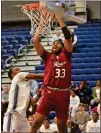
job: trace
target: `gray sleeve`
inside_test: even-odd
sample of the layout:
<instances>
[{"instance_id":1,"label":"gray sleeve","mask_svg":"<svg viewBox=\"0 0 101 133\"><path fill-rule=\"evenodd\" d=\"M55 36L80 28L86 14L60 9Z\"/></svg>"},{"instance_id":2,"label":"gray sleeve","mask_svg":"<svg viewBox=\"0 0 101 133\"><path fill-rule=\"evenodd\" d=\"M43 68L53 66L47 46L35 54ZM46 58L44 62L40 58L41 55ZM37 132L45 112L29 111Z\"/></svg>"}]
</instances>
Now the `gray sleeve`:
<instances>
[{"instance_id":1,"label":"gray sleeve","mask_svg":"<svg viewBox=\"0 0 101 133\"><path fill-rule=\"evenodd\" d=\"M88 112L86 112L86 121L87 123L90 119Z\"/></svg>"}]
</instances>

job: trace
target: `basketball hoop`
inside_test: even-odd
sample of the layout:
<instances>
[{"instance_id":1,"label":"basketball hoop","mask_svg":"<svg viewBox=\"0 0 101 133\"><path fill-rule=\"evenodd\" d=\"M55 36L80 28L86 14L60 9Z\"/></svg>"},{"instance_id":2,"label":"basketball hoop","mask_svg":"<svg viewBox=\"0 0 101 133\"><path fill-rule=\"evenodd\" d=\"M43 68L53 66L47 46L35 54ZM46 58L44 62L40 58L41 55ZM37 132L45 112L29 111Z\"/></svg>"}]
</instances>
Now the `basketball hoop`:
<instances>
[{"instance_id":1,"label":"basketball hoop","mask_svg":"<svg viewBox=\"0 0 101 133\"><path fill-rule=\"evenodd\" d=\"M27 4L22 6L21 11L27 15L31 21L31 32L30 32L32 36L35 34L37 34L41 36L45 36L51 31L51 27L50 24L53 18L54 18L54 14L52 13L50 13L46 11L42 8L40 7L45 6L44 4L42 5L39 3L34 3L32 4Z\"/></svg>"}]
</instances>

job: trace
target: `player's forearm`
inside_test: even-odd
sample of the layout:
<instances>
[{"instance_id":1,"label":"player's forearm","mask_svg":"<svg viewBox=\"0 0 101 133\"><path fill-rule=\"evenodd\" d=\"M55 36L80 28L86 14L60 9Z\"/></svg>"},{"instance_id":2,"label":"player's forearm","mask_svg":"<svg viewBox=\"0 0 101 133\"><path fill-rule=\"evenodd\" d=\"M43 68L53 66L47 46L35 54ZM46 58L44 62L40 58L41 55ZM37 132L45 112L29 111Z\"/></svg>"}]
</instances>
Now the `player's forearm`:
<instances>
[{"instance_id":1,"label":"player's forearm","mask_svg":"<svg viewBox=\"0 0 101 133\"><path fill-rule=\"evenodd\" d=\"M55 15L56 18L61 28L64 28L62 27L66 26L63 21L61 17L59 16L61 15Z\"/></svg>"},{"instance_id":2,"label":"player's forearm","mask_svg":"<svg viewBox=\"0 0 101 133\"><path fill-rule=\"evenodd\" d=\"M40 43L40 39L39 35L35 35L33 39L33 43L38 55L41 56L42 56L44 52L44 48L43 47Z\"/></svg>"},{"instance_id":3,"label":"player's forearm","mask_svg":"<svg viewBox=\"0 0 101 133\"><path fill-rule=\"evenodd\" d=\"M71 34L67 27L65 26L62 28L61 29L64 35L65 41L64 40L64 45L65 49L69 52L72 52L72 47L73 49L72 43Z\"/></svg>"},{"instance_id":4,"label":"player's forearm","mask_svg":"<svg viewBox=\"0 0 101 133\"><path fill-rule=\"evenodd\" d=\"M35 77L37 78L35 79L43 79L44 75L45 74L36 74L32 76Z\"/></svg>"},{"instance_id":5,"label":"player's forearm","mask_svg":"<svg viewBox=\"0 0 101 133\"><path fill-rule=\"evenodd\" d=\"M39 44L40 42L40 36L38 34L34 36L33 39L33 43L35 44Z\"/></svg>"},{"instance_id":6,"label":"player's forearm","mask_svg":"<svg viewBox=\"0 0 101 133\"><path fill-rule=\"evenodd\" d=\"M56 18L59 23L59 24L64 35L65 39L71 39L71 33L70 32L64 23L62 19L59 15L56 15Z\"/></svg>"}]
</instances>

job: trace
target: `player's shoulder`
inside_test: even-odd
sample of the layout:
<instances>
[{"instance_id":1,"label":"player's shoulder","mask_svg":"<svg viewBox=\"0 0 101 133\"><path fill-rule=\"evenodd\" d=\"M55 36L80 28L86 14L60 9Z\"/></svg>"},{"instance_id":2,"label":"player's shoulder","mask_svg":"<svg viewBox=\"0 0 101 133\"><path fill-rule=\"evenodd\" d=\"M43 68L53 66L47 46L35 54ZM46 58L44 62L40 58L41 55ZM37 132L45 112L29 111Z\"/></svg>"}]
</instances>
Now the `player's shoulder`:
<instances>
[{"instance_id":1,"label":"player's shoulder","mask_svg":"<svg viewBox=\"0 0 101 133\"><path fill-rule=\"evenodd\" d=\"M18 78L22 75L22 72L19 72L19 73L15 75L12 81L13 81Z\"/></svg>"},{"instance_id":2,"label":"player's shoulder","mask_svg":"<svg viewBox=\"0 0 101 133\"><path fill-rule=\"evenodd\" d=\"M14 77L20 77L24 76L28 74L28 72L20 72Z\"/></svg>"},{"instance_id":3,"label":"player's shoulder","mask_svg":"<svg viewBox=\"0 0 101 133\"><path fill-rule=\"evenodd\" d=\"M46 50L45 49L41 57L44 61L45 60L48 59L51 55L52 53Z\"/></svg>"},{"instance_id":4,"label":"player's shoulder","mask_svg":"<svg viewBox=\"0 0 101 133\"><path fill-rule=\"evenodd\" d=\"M72 58L70 57L72 57L72 52L68 52L64 47L62 50L62 53L68 57Z\"/></svg>"},{"instance_id":5,"label":"player's shoulder","mask_svg":"<svg viewBox=\"0 0 101 133\"><path fill-rule=\"evenodd\" d=\"M27 72L19 72L19 73L15 75L12 81L12 82L16 82L23 78L25 78L25 76L29 73Z\"/></svg>"},{"instance_id":6,"label":"player's shoulder","mask_svg":"<svg viewBox=\"0 0 101 133\"><path fill-rule=\"evenodd\" d=\"M67 51L65 48L62 48L62 52L70 53L71 55L72 52Z\"/></svg>"}]
</instances>

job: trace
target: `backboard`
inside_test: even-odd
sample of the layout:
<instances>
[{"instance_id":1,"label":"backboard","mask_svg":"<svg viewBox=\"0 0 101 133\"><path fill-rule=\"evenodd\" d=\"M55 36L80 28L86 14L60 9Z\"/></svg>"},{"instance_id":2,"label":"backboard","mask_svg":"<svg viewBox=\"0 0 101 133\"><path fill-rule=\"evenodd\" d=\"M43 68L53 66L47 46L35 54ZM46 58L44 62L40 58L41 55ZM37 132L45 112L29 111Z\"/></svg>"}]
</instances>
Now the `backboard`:
<instances>
[{"instance_id":1,"label":"backboard","mask_svg":"<svg viewBox=\"0 0 101 133\"><path fill-rule=\"evenodd\" d=\"M40 3L40 5L44 7L46 6L46 10L49 12L55 13L59 13L59 15L60 15L68 21L73 21L79 23L86 23L87 18L86 11L86 1L75 1L77 0L73 1L69 0L63 1L65 0L59 0L55 2L55 1L44 0L40 0L41 5Z\"/></svg>"}]
</instances>

